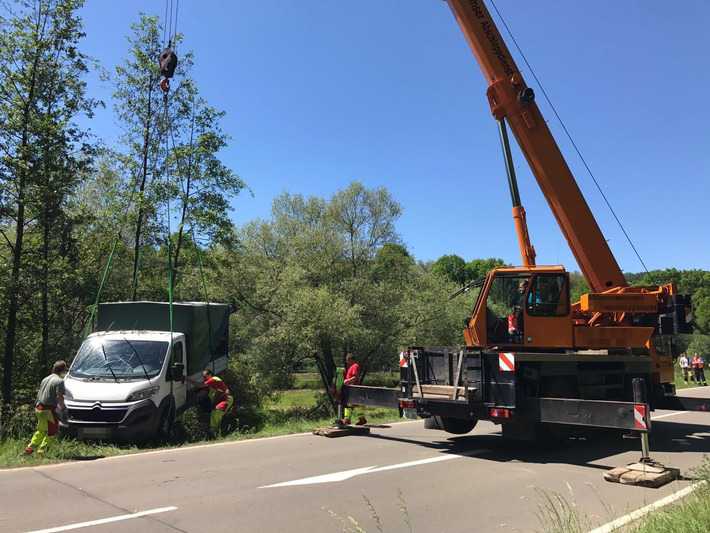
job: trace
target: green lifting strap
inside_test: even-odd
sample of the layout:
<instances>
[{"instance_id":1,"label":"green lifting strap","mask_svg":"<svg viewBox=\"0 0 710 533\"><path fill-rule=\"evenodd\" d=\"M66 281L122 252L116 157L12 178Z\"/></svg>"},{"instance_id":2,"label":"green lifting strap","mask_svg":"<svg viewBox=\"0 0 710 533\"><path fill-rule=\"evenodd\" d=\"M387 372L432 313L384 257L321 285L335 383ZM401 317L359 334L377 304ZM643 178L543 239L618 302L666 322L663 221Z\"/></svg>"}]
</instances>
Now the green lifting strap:
<instances>
[{"instance_id":1,"label":"green lifting strap","mask_svg":"<svg viewBox=\"0 0 710 533\"><path fill-rule=\"evenodd\" d=\"M204 297L207 304L208 339L209 345L212 370L215 371L214 360L214 352L215 350L213 345L212 330L211 316L209 303L209 299L206 282L203 265L201 249L200 248L195 235L194 226L191 229L192 236L197 252L198 264L200 273L201 281L203 287Z\"/></svg>"},{"instance_id":2,"label":"green lifting strap","mask_svg":"<svg viewBox=\"0 0 710 533\"><path fill-rule=\"evenodd\" d=\"M170 355L172 359L173 343L173 333L174 329L173 316L173 302L174 280L174 276L172 260L171 220L170 198L166 198L167 229L167 249L168 271L168 288L169 310L170 338ZM165 93L163 99L164 103L165 123L169 125L168 104L168 94ZM166 180L169 173L167 164L169 147L169 140L166 134Z\"/></svg>"},{"instance_id":3,"label":"green lifting strap","mask_svg":"<svg viewBox=\"0 0 710 533\"><path fill-rule=\"evenodd\" d=\"M102 291L111 269L113 257L116 249L119 238L117 234L116 240L114 240L108 260L104 270L94 303L91 307L90 315L87 326L92 331L94 326L94 321L100 300L100 298Z\"/></svg>"}]
</instances>

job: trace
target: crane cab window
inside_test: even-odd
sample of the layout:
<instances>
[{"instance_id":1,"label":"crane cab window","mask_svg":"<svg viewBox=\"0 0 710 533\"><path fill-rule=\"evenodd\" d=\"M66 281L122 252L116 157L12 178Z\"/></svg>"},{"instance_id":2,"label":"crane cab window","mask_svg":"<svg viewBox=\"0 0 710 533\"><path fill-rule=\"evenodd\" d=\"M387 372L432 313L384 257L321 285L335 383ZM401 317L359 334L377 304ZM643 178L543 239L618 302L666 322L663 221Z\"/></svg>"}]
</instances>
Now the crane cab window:
<instances>
[{"instance_id":1,"label":"crane cab window","mask_svg":"<svg viewBox=\"0 0 710 533\"><path fill-rule=\"evenodd\" d=\"M489 291L487 299L487 334L489 342L511 344L522 344L524 336L524 317L523 310L528 297L530 280L529 276L504 276L495 276Z\"/></svg>"},{"instance_id":2,"label":"crane cab window","mask_svg":"<svg viewBox=\"0 0 710 533\"><path fill-rule=\"evenodd\" d=\"M558 316L566 316L569 312L569 303L568 280L567 276L563 274L540 274L533 277L526 304L526 311L529 316L549 317Z\"/></svg>"}]
</instances>

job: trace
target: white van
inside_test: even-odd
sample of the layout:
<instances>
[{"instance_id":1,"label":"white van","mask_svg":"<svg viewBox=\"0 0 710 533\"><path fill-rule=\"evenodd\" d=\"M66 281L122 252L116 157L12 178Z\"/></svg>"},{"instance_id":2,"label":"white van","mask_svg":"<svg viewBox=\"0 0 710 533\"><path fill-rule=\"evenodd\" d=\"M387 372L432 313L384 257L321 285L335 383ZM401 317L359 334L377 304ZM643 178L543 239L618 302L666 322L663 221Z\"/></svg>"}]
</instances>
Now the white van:
<instances>
[{"instance_id":1,"label":"white van","mask_svg":"<svg viewBox=\"0 0 710 533\"><path fill-rule=\"evenodd\" d=\"M157 437L168 438L171 434L175 417L194 401L196 385L200 383L202 369L209 368L218 373L226 369L229 309L227 305L195 302L173 304L173 328L171 333L168 304L155 302L120 302L99 305L98 331L86 337L73 360L65 380L66 426L80 438L134 442Z\"/></svg>"}]
</instances>

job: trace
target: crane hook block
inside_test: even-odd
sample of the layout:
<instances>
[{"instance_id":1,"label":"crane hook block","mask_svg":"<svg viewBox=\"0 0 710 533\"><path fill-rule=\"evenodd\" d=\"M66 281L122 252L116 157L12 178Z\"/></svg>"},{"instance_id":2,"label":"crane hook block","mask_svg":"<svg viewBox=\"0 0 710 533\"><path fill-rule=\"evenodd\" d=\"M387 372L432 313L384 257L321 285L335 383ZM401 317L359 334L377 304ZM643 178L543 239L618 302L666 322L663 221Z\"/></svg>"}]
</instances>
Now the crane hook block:
<instances>
[{"instance_id":1,"label":"crane hook block","mask_svg":"<svg viewBox=\"0 0 710 533\"><path fill-rule=\"evenodd\" d=\"M163 78L160 82L160 87L163 92L167 94L168 93L170 89L170 85L169 80L168 78Z\"/></svg>"},{"instance_id":2,"label":"crane hook block","mask_svg":"<svg viewBox=\"0 0 710 533\"><path fill-rule=\"evenodd\" d=\"M168 79L173 77L178 61L177 55L175 53L169 46L161 54L159 58L160 73L164 78Z\"/></svg>"}]
</instances>

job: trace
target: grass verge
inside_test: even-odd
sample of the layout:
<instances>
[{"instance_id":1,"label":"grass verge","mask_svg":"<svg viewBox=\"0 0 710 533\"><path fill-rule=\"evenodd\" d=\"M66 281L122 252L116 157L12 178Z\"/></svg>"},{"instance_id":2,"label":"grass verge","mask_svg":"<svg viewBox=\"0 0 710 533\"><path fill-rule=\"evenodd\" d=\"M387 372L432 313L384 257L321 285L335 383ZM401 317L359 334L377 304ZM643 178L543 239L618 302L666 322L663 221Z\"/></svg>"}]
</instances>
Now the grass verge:
<instances>
[{"instance_id":1,"label":"grass verge","mask_svg":"<svg viewBox=\"0 0 710 533\"><path fill-rule=\"evenodd\" d=\"M634 522L620 526L618 530L627 533L707 533L710 529L710 458L706 457L701 465L692 471L692 476L700 485L690 494L676 503L652 511ZM557 493L540 490L538 494L539 500L537 515L541 528L539 533L583 533L590 530L592 523L589 517L578 508L574 500ZM610 506L604 504L610 517L614 515Z\"/></svg>"},{"instance_id":2,"label":"grass verge","mask_svg":"<svg viewBox=\"0 0 710 533\"><path fill-rule=\"evenodd\" d=\"M698 386L694 380L689 380L687 384L683 378L681 370L676 363L674 369L674 378L676 389L680 390L681 389L694 388ZM706 368L706 373L708 370Z\"/></svg>"},{"instance_id":3,"label":"grass verge","mask_svg":"<svg viewBox=\"0 0 710 533\"><path fill-rule=\"evenodd\" d=\"M363 384L370 386L382 386L393 387L398 385L400 377L399 370L392 372L385 371L368 373ZM322 390L323 386L320 376L317 372L300 372L293 375L293 388L296 389Z\"/></svg>"},{"instance_id":4,"label":"grass verge","mask_svg":"<svg viewBox=\"0 0 710 533\"><path fill-rule=\"evenodd\" d=\"M252 439L306 432L331 423L335 419L317 408L321 400L318 393L311 390L291 390L283 391L267 402L259 412L259 423L251 429L232 432L217 441L226 441ZM214 441L200 440L188 443L184 442L169 443L161 446L147 444L138 446L125 446L107 443L85 442L67 438L56 441L44 456L34 455L25 457L22 453L29 439L7 439L0 442L0 468L9 468L27 466L33 466L70 461L91 460L105 457L135 453L149 450L201 444ZM375 424L397 421L400 417L397 410L378 408L358 408L355 413L365 415L369 422Z\"/></svg>"},{"instance_id":5,"label":"grass verge","mask_svg":"<svg viewBox=\"0 0 710 533\"><path fill-rule=\"evenodd\" d=\"M695 472L695 477L705 482L688 496L679 502L664 508L655 511L643 518L636 526L630 529L635 533L705 533L710 531L710 459L706 458L703 463Z\"/></svg>"}]
</instances>

